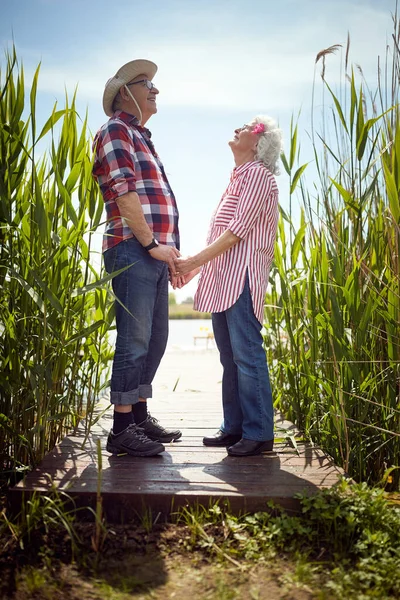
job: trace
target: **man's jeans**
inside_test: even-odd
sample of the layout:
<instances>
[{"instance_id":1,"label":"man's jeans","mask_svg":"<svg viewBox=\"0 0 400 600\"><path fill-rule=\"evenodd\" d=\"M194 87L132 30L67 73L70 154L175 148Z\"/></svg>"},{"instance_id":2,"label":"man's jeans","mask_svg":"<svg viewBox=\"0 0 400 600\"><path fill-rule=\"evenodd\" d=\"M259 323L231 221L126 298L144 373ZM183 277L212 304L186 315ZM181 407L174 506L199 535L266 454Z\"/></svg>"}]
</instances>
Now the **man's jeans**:
<instances>
[{"instance_id":1,"label":"man's jeans","mask_svg":"<svg viewBox=\"0 0 400 600\"><path fill-rule=\"evenodd\" d=\"M117 335L111 382L111 404L132 405L139 401L139 397L146 398L152 397L152 382L166 347L168 335L168 268L166 263L152 258L136 239L132 238L121 242L104 253L104 262L107 273L111 273L129 265L133 265L111 280L116 299L115 304Z\"/></svg>"},{"instance_id":2,"label":"man's jeans","mask_svg":"<svg viewBox=\"0 0 400 600\"><path fill-rule=\"evenodd\" d=\"M216 344L219 350L221 363L223 367L222 394L224 420L221 426L221 430L230 434L242 434L243 438L256 441L264 441L273 439L273 403L268 370L261 332L261 326L254 314L247 275L244 289L241 295L234 305L225 311L212 314L212 321Z\"/></svg>"}]
</instances>

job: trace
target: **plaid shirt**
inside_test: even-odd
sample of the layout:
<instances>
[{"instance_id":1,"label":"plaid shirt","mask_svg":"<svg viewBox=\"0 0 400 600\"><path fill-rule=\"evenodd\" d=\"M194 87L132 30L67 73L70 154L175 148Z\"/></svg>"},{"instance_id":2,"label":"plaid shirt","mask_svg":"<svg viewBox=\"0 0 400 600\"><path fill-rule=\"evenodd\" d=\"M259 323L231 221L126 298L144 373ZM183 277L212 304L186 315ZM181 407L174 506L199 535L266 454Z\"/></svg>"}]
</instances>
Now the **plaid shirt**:
<instances>
[{"instance_id":1,"label":"plaid shirt","mask_svg":"<svg viewBox=\"0 0 400 600\"><path fill-rule=\"evenodd\" d=\"M93 147L95 154L93 169L93 176L98 181L105 204L107 217L107 223L103 239L103 252L123 241L134 236L133 232L121 216L116 199L130 192L134 192L138 194L146 221L159 243L175 246L179 249L178 212L177 205L162 164L154 148L149 130L140 126L136 117L121 111L116 111L106 124L102 126L95 136Z\"/></svg>"}]
</instances>

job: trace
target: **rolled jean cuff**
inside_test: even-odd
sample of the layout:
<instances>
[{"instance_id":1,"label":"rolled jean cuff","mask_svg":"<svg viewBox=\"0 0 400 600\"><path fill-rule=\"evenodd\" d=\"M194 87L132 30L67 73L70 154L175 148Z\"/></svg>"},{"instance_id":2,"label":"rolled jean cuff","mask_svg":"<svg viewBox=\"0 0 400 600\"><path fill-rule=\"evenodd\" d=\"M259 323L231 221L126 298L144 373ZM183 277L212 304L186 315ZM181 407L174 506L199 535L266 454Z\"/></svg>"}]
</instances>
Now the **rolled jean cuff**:
<instances>
[{"instance_id":1,"label":"rolled jean cuff","mask_svg":"<svg viewBox=\"0 0 400 600\"><path fill-rule=\"evenodd\" d=\"M152 385L148 384L140 384L139 387L139 397L142 398L146 399L148 398L152 398Z\"/></svg>"},{"instance_id":2,"label":"rolled jean cuff","mask_svg":"<svg viewBox=\"0 0 400 600\"><path fill-rule=\"evenodd\" d=\"M139 402L139 388L125 392L115 391L111 391L110 396L110 400L111 404L120 405L131 405L135 404Z\"/></svg>"}]
</instances>

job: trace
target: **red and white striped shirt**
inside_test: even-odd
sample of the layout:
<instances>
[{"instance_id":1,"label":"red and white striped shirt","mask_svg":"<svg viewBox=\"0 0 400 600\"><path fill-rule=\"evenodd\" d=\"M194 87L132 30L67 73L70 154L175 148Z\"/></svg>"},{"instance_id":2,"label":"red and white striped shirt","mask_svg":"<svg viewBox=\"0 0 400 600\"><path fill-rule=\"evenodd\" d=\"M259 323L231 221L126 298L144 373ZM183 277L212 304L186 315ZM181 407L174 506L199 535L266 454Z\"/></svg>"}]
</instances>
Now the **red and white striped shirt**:
<instances>
[{"instance_id":1,"label":"red and white striped shirt","mask_svg":"<svg viewBox=\"0 0 400 600\"><path fill-rule=\"evenodd\" d=\"M273 260L278 218L278 190L275 178L261 161L251 161L234 169L228 186L211 220L207 241L207 246L212 243L228 229L242 239L223 254L203 266L201 272L197 291L194 300L194 308L201 312L221 312L226 310L237 301L243 290L247 271L249 275L249 281L254 313L261 324L264 319L264 299L267 287L270 268Z\"/></svg>"}]
</instances>

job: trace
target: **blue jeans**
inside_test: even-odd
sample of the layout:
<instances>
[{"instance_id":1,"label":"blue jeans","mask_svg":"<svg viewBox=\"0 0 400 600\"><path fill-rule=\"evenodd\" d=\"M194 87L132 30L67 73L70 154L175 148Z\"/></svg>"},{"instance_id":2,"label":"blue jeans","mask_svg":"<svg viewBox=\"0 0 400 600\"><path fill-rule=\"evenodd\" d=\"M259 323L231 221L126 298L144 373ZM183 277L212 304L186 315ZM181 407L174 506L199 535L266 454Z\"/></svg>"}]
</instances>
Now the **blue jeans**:
<instances>
[{"instance_id":1,"label":"blue jeans","mask_svg":"<svg viewBox=\"0 0 400 600\"><path fill-rule=\"evenodd\" d=\"M265 441L273 439L273 404L268 370L261 332L261 326L254 314L248 279L247 275L244 289L236 303L225 311L211 314L215 340L220 354L220 358L223 369L222 389L223 419L221 430L230 434L241 434L243 438L256 441Z\"/></svg>"},{"instance_id":2,"label":"blue jeans","mask_svg":"<svg viewBox=\"0 0 400 600\"><path fill-rule=\"evenodd\" d=\"M112 286L116 298L115 305L117 336L112 370L111 387L111 404L132 405L138 402L140 397L146 399L152 397L152 381L165 351L168 337L168 268L166 263L152 258L134 237L121 242L104 253L104 262L107 273L111 273L129 265L133 265L112 279Z\"/></svg>"}]
</instances>

